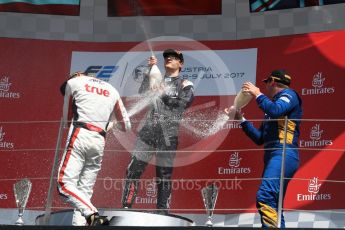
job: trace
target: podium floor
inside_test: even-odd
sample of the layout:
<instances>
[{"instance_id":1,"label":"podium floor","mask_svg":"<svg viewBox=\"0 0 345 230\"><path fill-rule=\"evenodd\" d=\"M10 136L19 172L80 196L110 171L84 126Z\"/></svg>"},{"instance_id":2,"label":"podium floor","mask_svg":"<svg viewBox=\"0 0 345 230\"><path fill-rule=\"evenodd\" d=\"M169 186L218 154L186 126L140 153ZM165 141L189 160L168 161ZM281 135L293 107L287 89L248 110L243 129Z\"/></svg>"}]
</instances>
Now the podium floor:
<instances>
[{"instance_id":1,"label":"podium floor","mask_svg":"<svg viewBox=\"0 0 345 230\"><path fill-rule=\"evenodd\" d=\"M130 226L155 227L180 227L195 226L195 223L191 220L185 217L171 214L167 215L153 213L142 211L128 210L108 210L100 212L101 215L107 216L110 221L110 226L122 226L126 227ZM64 211L52 212L47 225L44 221L44 214L37 216L36 221L36 225L43 225L66 226L70 226L72 222L73 210L62 210Z\"/></svg>"}]
</instances>

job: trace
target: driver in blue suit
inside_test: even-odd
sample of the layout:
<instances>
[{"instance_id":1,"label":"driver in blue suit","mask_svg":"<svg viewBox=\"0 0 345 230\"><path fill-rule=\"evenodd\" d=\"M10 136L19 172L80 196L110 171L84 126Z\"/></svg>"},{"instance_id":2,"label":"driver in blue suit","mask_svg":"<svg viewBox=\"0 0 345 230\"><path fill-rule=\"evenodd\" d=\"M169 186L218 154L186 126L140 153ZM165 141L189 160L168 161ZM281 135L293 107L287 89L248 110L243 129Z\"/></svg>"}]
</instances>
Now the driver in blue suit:
<instances>
[{"instance_id":1,"label":"driver in blue suit","mask_svg":"<svg viewBox=\"0 0 345 230\"><path fill-rule=\"evenodd\" d=\"M265 152L264 155L264 163L263 178L256 197L256 205L260 214L262 226L267 227L274 228L278 227L278 203L280 190L280 178L283 148L284 141L286 141L285 163L285 177L283 191L284 198L289 180L297 170L299 166L298 139L300 135L300 120L302 116L302 102L297 92L290 88L291 78L284 70L274 70L267 79L262 80L266 83L267 96L262 93L258 87L249 82L243 84L242 89L254 96L259 107L265 114L264 120L258 130L251 122L245 119L241 111L231 108L225 112L234 114L235 119L240 120L242 129L248 137L258 145L264 145ZM287 117L287 125L286 140L284 129L285 117ZM281 227L285 227L284 217L282 212L281 221Z\"/></svg>"}]
</instances>

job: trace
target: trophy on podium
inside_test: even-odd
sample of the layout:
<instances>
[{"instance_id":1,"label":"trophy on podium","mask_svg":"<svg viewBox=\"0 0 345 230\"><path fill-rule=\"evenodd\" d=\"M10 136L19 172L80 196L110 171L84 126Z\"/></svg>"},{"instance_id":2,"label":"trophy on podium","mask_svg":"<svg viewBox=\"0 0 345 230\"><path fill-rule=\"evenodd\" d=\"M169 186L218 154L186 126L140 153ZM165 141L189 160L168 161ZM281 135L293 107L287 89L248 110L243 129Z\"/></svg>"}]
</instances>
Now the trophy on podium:
<instances>
[{"instance_id":1,"label":"trophy on podium","mask_svg":"<svg viewBox=\"0 0 345 230\"><path fill-rule=\"evenodd\" d=\"M13 188L14 190L14 192L16 204L18 208L19 213L18 214L18 219L15 223L15 225L24 225L23 216L26 205L31 191L32 185L32 184L29 179L24 179L15 183Z\"/></svg>"},{"instance_id":2,"label":"trophy on podium","mask_svg":"<svg viewBox=\"0 0 345 230\"><path fill-rule=\"evenodd\" d=\"M204 188L201 191L202 196L208 218L207 222L204 224L207 226L213 226L212 219L213 213L215 206L218 194L218 188L214 183Z\"/></svg>"}]
</instances>

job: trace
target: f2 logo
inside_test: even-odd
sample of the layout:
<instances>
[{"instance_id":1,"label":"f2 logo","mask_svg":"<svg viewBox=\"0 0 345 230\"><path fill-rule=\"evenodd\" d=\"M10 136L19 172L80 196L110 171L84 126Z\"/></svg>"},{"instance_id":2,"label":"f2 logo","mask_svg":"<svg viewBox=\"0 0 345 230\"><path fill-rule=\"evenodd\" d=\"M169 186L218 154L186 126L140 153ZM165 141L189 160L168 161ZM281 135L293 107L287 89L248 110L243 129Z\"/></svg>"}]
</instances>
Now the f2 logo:
<instances>
[{"instance_id":1,"label":"f2 logo","mask_svg":"<svg viewBox=\"0 0 345 230\"><path fill-rule=\"evenodd\" d=\"M93 75L97 78L99 78L107 81L112 75L119 67L120 66L90 66L85 70L85 74L88 75Z\"/></svg>"}]
</instances>

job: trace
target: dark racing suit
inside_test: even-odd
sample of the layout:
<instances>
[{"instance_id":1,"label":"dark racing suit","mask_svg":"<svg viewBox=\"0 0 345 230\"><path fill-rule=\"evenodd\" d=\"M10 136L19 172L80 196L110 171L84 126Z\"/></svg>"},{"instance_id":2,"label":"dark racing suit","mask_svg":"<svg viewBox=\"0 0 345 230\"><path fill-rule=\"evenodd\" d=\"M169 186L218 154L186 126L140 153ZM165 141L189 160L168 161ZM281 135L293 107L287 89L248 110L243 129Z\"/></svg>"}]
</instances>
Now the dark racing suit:
<instances>
[{"instance_id":1,"label":"dark racing suit","mask_svg":"<svg viewBox=\"0 0 345 230\"><path fill-rule=\"evenodd\" d=\"M123 207L131 207L136 196L139 179L144 171L148 163L155 154L156 160L156 172L157 180L156 182L158 191L157 198L157 209L160 209L162 213L167 213L169 208L171 192L171 180L173 168L173 163L178 143L179 124L183 113L188 106L192 103L194 97L193 86L191 82L183 80L178 77L164 77L164 93L152 101L151 109L148 113L145 124L139 132L134 151L131 153L132 157L127 169L126 179L122 197L122 203ZM141 94L147 92L149 87L149 79L146 75L139 90Z\"/></svg>"},{"instance_id":2,"label":"dark racing suit","mask_svg":"<svg viewBox=\"0 0 345 230\"><path fill-rule=\"evenodd\" d=\"M251 122L245 121L241 123L242 128L246 134L258 145L264 144L265 151L264 158L264 164L263 179L258 191L256 199L258 209L261 216L261 220L263 227L277 227L278 216L277 212L280 188L280 181L279 181L281 169L282 151L284 140L284 118L286 115L288 119L286 145L285 164L285 178L289 178L292 178L299 165L298 142L298 138L300 134L299 127L302 114L302 103L300 98L296 92L290 89L285 89L275 95L272 100L262 94L256 100L260 108L265 114L265 119L260 128L256 129ZM284 197L289 180L285 179L284 182L283 197ZM281 227L285 227L284 218L282 214L281 221ZM280 119L278 120L270 121L270 119Z\"/></svg>"}]
</instances>

